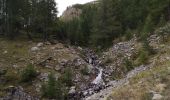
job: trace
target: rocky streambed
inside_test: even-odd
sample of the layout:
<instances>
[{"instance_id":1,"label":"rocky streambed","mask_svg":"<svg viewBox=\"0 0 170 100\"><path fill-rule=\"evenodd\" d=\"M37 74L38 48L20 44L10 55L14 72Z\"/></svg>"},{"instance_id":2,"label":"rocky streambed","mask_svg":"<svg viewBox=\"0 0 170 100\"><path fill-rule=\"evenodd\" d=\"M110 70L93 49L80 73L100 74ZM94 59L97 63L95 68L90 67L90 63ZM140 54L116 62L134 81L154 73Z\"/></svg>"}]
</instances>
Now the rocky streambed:
<instances>
[{"instance_id":1,"label":"rocky streambed","mask_svg":"<svg viewBox=\"0 0 170 100\"><path fill-rule=\"evenodd\" d=\"M123 79L117 80L113 80L105 81L106 77L111 75L110 73L106 73L107 71L106 67L105 66L101 66L101 62L98 57L93 51L86 49L84 55L85 53L85 59L88 64L92 65L93 69L94 70L95 70L97 74L96 75L95 79L88 84L87 86L80 90L73 93L69 94L70 96L70 100L78 100L76 99L83 100L101 100L105 97L111 93L114 88L122 86L128 84L130 78L134 77L134 76L143 71L147 69L149 67L147 66L142 65L138 67L137 67L131 71L127 73L127 74Z\"/></svg>"}]
</instances>

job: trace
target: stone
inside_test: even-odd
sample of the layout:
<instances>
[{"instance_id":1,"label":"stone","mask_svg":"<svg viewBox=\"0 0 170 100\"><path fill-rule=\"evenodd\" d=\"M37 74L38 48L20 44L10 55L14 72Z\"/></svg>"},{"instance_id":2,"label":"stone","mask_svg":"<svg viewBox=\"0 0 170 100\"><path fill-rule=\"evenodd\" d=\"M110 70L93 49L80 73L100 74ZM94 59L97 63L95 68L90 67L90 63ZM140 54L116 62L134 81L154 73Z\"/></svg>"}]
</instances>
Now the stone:
<instances>
[{"instance_id":1,"label":"stone","mask_svg":"<svg viewBox=\"0 0 170 100\"><path fill-rule=\"evenodd\" d=\"M92 64L92 59L90 57L88 63L91 64Z\"/></svg>"},{"instance_id":2,"label":"stone","mask_svg":"<svg viewBox=\"0 0 170 100\"><path fill-rule=\"evenodd\" d=\"M13 68L17 69L18 67L19 66L15 64L14 63Z\"/></svg>"},{"instance_id":3,"label":"stone","mask_svg":"<svg viewBox=\"0 0 170 100\"><path fill-rule=\"evenodd\" d=\"M166 57L167 60L170 60L170 57Z\"/></svg>"},{"instance_id":4,"label":"stone","mask_svg":"<svg viewBox=\"0 0 170 100\"><path fill-rule=\"evenodd\" d=\"M3 54L7 54L9 52L5 50L3 53Z\"/></svg>"},{"instance_id":5,"label":"stone","mask_svg":"<svg viewBox=\"0 0 170 100\"><path fill-rule=\"evenodd\" d=\"M88 71L88 73L91 73L93 68L93 66L91 65L87 65Z\"/></svg>"},{"instance_id":6,"label":"stone","mask_svg":"<svg viewBox=\"0 0 170 100\"><path fill-rule=\"evenodd\" d=\"M164 97L162 95L158 94L154 94L152 98L152 100L160 100Z\"/></svg>"},{"instance_id":7,"label":"stone","mask_svg":"<svg viewBox=\"0 0 170 100\"><path fill-rule=\"evenodd\" d=\"M52 44L48 41L44 43L47 45L51 45Z\"/></svg>"},{"instance_id":8,"label":"stone","mask_svg":"<svg viewBox=\"0 0 170 100\"><path fill-rule=\"evenodd\" d=\"M37 47L42 47L43 45L43 43L39 43L38 42Z\"/></svg>"},{"instance_id":9,"label":"stone","mask_svg":"<svg viewBox=\"0 0 170 100\"><path fill-rule=\"evenodd\" d=\"M39 100L39 98L34 97L25 92L24 91L24 90L21 86L17 87L13 86L9 86L6 90L7 91L7 95L5 97L4 96L2 100Z\"/></svg>"},{"instance_id":10,"label":"stone","mask_svg":"<svg viewBox=\"0 0 170 100\"><path fill-rule=\"evenodd\" d=\"M40 49L37 47L32 47L31 50L33 52L38 51Z\"/></svg>"},{"instance_id":11,"label":"stone","mask_svg":"<svg viewBox=\"0 0 170 100\"><path fill-rule=\"evenodd\" d=\"M60 71L62 67L58 66L56 66L55 69L56 71Z\"/></svg>"},{"instance_id":12,"label":"stone","mask_svg":"<svg viewBox=\"0 0 170 100\"><path fill-rule=\"evenodd\" d=\"M39 83L36 83L35 85L35 89L37 92L41 92L41 87L43 86Z\"/></svg>"},{"instance_id":13,"label":"stone","mask_svg":"<svg viewBox=\"0 0 170 100\"><path fill-rule=\"evenodd\" d=\"M47 82L48 80L48 75L50 74L46 73L41 73L39 77L40 80L45 81Z\"/></svg>"},{"instance_id":14,"label":"stone","mask_svg":"<svg viewBox=\"0 0 170 100\"><path fill-rule=\"evenodd\" d=\"M63 59L60 61L58 62L63 66L69 61L65 59Z\"/></svg>"},{"instance_id":15,"label":"stone","mask_svg":"<svg viewBox=\"0 0 170 100\"><path fill-rule=\"evenodd\" d=\"M74 94L76 91L76 87L74 86L73 85L70 89L69 94Z\"/></svg>"},{"instance_id":16,"label":"stone","mask_svg":"<svg viewBox=\"0 0 170 100\"><path fill-rule=\"evenodd\" d=\"M78 47L78 50L82 51L83 49L80 47Z\"/></svg>"}]
</instances>

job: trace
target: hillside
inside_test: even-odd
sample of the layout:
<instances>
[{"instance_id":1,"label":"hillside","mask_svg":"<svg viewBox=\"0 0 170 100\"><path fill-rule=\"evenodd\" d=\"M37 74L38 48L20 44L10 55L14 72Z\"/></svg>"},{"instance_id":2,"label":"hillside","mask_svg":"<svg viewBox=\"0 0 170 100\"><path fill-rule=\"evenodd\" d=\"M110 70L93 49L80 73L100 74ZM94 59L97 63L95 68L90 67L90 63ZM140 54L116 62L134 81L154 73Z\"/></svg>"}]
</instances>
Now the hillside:
<instances>
[{"instance_id":1,"label":"hillside","mask_svg":"<svg viewBox=\"0 0 170 100\"><path fill-rule=\"evenodd\" d=\"M0 100L170 100L170 88L169 90L170 80L169 76L170 74L170 49L170 0L98 0L84 4L76 4L68 7L61 17L58 17L57 3L53 0L0 0Z\"/></svg>"},{"instance_id":2,"label":"hillside","mask_svg":"<svg viewBox=\"0 0 170 100\"><path fill-rule=\"evenodd\" d=\"M0 96L2 100L10 99L23 100L27 99L36 100L40 99L42 95L42 90L41 89L44 83L47 83L49 79L48 77L52 72L56 79L66 82L66 88L64 88L68 99L72 100L85 98L88 100L103 100L107 98L109 100L113 100L117 99L121 100L128 99L136 100L137 98L141 100L145 100L149 98L165 98L167 100L169 99L169 89L167 88L169 84L168 72L169 74L169 36L165 34L166 42L163 42L161 36L154 34L148 38L149 43L155 52L153 55L145 57L145 59L148 59L146 63L142 63L140 59L140 50L142 50L142 43L135 37L128 41L119 42L114 44L111 48L103 52L101 52L97 55L94 51L90 50L90 49L66 45L61 43L51 44L50 42L40 43L29 41L8 41L5 39L0 38L0 46L1 50L0 65L1 69L0 74L0 84L1 82ZM23 75L25 75L22 70L29 68L30 64L33 66L37 74L29 78L31 79L27 81L22 81ZM169 32L169 23L167 26L159 29L155 32L161 32L166 29L165 32ZM66 74L71 75L69 79L68 78L63 78ZM66 71L69 70L70 74ZM134 62L131 65L130 62ZM157 100L159 99L152 99Z\"/></svg>"}]
</instances>

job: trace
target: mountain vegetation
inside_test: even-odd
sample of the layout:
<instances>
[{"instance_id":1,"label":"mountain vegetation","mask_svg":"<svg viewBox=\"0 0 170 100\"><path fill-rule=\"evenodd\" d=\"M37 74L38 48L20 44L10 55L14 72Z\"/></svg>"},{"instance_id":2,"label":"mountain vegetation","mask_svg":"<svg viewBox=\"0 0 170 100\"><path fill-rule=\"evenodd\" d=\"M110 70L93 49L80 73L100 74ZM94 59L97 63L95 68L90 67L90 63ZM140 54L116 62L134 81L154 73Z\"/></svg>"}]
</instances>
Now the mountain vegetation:
<instances>
[{"instance_id":1,"label":"mountain vegetation","mask_svg":"<svg viewBox=\"0 0 170 100\"><path fill-rule=\"evenodd\" d=\"M131 37L132 33L139 35L137 36L141 36L145 33L152 33L155 28L165 24L166 22L170 20L170 0L164 0L163 1L157 0L99 0L92 3L88 3L84 5L73 5L76 9L80 9L83 11L78 18L76 17L69 21L64 21L57 17L57 12L55 0L0 0L0 33L9 38L13 39L22 35L26 36L30 39L39 38L45 41L55 37L55 39L67 40L71 44L76 45L91 46L89 45L95 46L108 47L112 44L113 40L119 37L124 36Z\"/></svg>"},{"instance_id":2,"label":"mountain vegetation","mask_svg":"<svg viewBox=\"0 0 170 100\"><path fill-rule=\"evenodd\" d=\"M169 69L170 61L170 44L170 0L98 0L84 4L76 4L69 7L64 11L63 15L58 16L57 3L53 0L0 0L0 100L23 100L27 99L32 100L48 100L52 99L57 100L103 100L104 98L110 100L114 99L121 100L132 98L135 100L156 100L153 98L165 98L165 100L169 100L170 89L165 87L170 86L170 67Z\"/></svg>"}]
</instances>

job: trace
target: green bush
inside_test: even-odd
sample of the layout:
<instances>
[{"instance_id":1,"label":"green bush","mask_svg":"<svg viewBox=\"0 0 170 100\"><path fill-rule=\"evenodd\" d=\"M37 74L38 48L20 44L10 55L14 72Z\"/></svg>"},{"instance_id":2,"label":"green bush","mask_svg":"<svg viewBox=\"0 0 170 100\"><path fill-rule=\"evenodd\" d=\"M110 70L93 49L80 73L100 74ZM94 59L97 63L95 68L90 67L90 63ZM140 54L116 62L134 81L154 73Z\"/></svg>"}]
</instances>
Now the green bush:
<instances>
[{"instance_id":1,"label":"green bush","mask_svg":"<svg viewBox=\"0 0 170 100\"><path fill-rule=\"evenodd\" d=\"M87 66L85 66L81 71L82 74L85 75L89 75L89 70Z\"/></svg>"},{"instance_id":2,"label":"green bush","mask_svg":"<svg viewBox=\"0 0 170 100\"><path fill-rule=\"evenodd\" d=\"M137 61L137 65L146 64L148 62L149 56L147 51L142 50L142 52L141 50Z\"/></svg>"},{"instance_id":3,"label":"green bush","mask_svg":"<svg viewBox=\"0 0 170 100\"><path fill-rule=\"evenodd\" d=\"M162 37L164 43L166 41L166 37L165 36L170 34L170 23L169 23L164 26L156 30L155 33L156 33Z\"/></svg>"},{"instance_id":4,"label":"green bush","mask_svg":"<svg viewBox=\"0 0 170 100\"><path fill-rule=\"evenodd\" d=\"M145 33L152 32L154 29L154 22L152 16L153 15L148 15L145 20L145 23L143 29L144 34Z\"/></svg>"},{"instance_id":5,"label":"green bush","mask_svg":"<svg viewBox=\"0 0 170 100\"><path fill-rule=\"evenodd\" d=\"M127 70L128 71L132 70L134 68L133 65L132 61L131 61L127 58L124 59L124 64Z\"/></svg>"},{"instance_id":6,"label":"green bush","mask_svg":"<svg viewBox=\"0 0 170 100\"><path fill-rule=\"evenodd\" d=\"M62 88L62 83L60 81L56 81L56 80L53 74L51 73L48 77L48 82L45 84L43 84L41 89L42 91L42 96L47 98L54 99L63 100L64 98Z\"/></svg>"},{"instance_id":7,"label":"green bush","mask_svg":"<svg viewBox=\"0 0 170 100\"><path fill-rule=\"evenodd\" d=\"M72 86L73 84L72 80L73 74L71 68L67 68L64 73L60 78L62 82L63 83L67 85L65 86Z\"/></svg>"},{"instance_id":8,"label":"green bush","mask_svg":"<svg viewBox=\"0 0 170 100\"><path fill-rule=\"evenodd\" d=\"M126 40L130 40L133 36L132 31L129 29L127 29L125 35Z\"/></svg>"},{"instance_id":9,"label":"green bush","mask_svg":"<svg viewBox=\"0 0 170 100\"><path fill-rule=\"evenodd\" d=\"M21 73L21 82L26 82L30 81L36 77L37 75L37 73L33 65L31 65L31 64L27 66Z\"/></svg>"},{"instance_id":10,"label":"green bush","mask_svg":"<svg viewBox=\"0 0 170 100\"><path fill-rule=\"evenodd\" d=\"M143 43L142 47L143 45L143 50L147 52L148 52L149 55L151 55L155 53L153 49L149 44L148 40L146 39L143 40Z\"/></svg>"}]
</instances>

